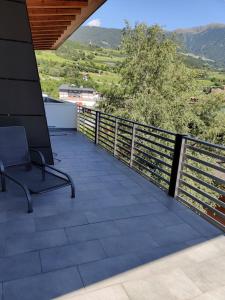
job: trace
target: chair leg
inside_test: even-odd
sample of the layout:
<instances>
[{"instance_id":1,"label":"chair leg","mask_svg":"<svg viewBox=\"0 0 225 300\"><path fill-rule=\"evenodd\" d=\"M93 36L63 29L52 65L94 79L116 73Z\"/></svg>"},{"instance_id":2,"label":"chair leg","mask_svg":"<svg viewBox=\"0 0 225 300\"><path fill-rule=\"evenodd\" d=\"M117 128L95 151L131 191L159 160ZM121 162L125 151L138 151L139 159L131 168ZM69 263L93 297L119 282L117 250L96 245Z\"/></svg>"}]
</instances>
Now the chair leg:
<instances>
[{"instance_id":1,"label":"chair leg","mask_svg":"<svg viewBox=\"0 0 225 300\"><path fill-rule=\"evenodd\" d=\"M75 198L75 187L72 181L71 183L71 198Z\"/></svg>"},{"instance_id":2,"label":"chair leg","mask_svg":"<svg viewBox=\"0 0 225 300\"><path fill-rule=\"evenodd\" d=\"M28 209L28 213L32 213L33 212L32 201L30 192L26 185L25 185L16 179L12 177L7 174L6 173L7 178L8 178L18 185L22 188L26 196L27 200Z\"/></svg>"},{"instance_id":3,"label":"chair leg","mask_svg":"<svg viewBox=\"0 0 225 300\"><path fill-rule=\"evenodd\" d=\"M2 192L6 192L6 182L4 174L1 174L1 180Z\"/></svg>"},{"instance_id":4,"label":"chair leg","mask_svg":"<svg viewBox=\"0 0 225 300\"><path fill-rule=\"evenodd\" d=\"M32 213L33 211L32 202L31 195L29 191L25 191L27 199L28 207L28 213Z\"/></svg>"}]
</instances>

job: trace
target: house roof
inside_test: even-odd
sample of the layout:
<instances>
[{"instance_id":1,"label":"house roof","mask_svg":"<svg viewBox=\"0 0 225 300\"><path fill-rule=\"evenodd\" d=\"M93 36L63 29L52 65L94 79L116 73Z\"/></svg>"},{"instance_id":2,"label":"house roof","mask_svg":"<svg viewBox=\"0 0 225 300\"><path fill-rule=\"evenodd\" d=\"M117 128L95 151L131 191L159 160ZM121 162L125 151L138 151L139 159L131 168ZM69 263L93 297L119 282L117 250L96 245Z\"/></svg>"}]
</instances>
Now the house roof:
<instances>
[{"instance_id":1,"label":"house roof","mask_svg":"<svg viewBox=\"0 0 225 300\"><path fill-rule=\"evenodd\" d=\"M59 88L60 91L67 90L65 91L69 91L84 92L94 92L96 91L92 88L81 88L74 86L66 84L62 84Z\"/></svg>"},{"instance_id":2,"label":"house roof","mask_svg":"<svg viewBox=\"0 0 225 300\"><path fill-rule=\"evenodd\" d=\"M35 50L53 50L58 48L75 30L79 28L81 24L101 6L107 0L26 0L27 3L28 13L31 29L34 47Z\"/></svg>"}]
</instances>

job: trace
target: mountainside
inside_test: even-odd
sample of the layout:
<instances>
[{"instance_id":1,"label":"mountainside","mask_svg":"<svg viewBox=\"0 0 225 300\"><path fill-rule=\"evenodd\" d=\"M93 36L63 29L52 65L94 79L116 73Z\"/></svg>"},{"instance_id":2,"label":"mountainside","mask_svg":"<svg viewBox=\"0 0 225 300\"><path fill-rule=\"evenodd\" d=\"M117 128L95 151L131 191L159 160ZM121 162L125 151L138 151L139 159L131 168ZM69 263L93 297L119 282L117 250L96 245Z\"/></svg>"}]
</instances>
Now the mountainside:
<instances>
[{"instance_id":1,"label":"mountainside","mask_svg":"<svg viewBox=\"0 0 225 300\"><path fill-rule=\"evenodd\" d=\"M187 29L180 29L173 32L182 46L182 52L190 53L203 58L214 61L216 66L220 68L225 66L225 24L210 24L210 25ZM120 45L122 32L120 29L113 29L98 27L81 27L77 32L72 35L70 39L82 43L88 44L90 43L97 46L107 48L116 48Z\"/></svg>"},{"instance_id":2,"label":"mountainside","mask_svg":"<svg viewBox=\"0 0 225 300\"><path fill-rule=\"evenodd\" d=\"M81 27L70 37L70 41L71 40L86 44L92 44L100 47L107 48L111 48L115 49L116 48L120 45L122 32L120 29L115 29L98 27L94 27L84 26L85 27Z\"/></svg>"}]
</instances>

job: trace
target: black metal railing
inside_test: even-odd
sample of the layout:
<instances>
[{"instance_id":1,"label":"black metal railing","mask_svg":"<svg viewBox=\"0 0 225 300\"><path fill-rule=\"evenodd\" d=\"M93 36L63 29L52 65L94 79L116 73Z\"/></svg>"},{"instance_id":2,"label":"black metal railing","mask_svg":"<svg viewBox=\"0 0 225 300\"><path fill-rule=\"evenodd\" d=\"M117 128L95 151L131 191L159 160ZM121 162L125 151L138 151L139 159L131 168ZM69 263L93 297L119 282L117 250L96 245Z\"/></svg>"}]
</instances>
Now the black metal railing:
<instances>
[{"instance_id":1,"label":"black metal railing","mask_svg":"<svg viewBox=\"0 0 225 300\"><path fill-rule=\"evenodd\" d=\"M208 143L185 135L176 134L172 132L146 125L122 118L113 116L105 113L82 107L78 107L78 130L84 134L90 139L110 152L117 158L162 188L171 196L176 198L180 201L224 230L225 230L225 147Z\"/></svg>"}]
</instances>

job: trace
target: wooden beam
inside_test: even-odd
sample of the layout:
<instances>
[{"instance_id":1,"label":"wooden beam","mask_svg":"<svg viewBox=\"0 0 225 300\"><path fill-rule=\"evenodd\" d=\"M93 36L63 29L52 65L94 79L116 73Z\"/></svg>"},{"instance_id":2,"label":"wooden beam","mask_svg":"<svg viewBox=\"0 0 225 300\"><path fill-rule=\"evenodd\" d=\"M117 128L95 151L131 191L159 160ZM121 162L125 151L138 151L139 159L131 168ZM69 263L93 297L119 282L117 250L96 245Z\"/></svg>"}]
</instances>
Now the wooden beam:
<instances>
[{"instance_id":1,"label":"wooden beam","mask_svg":"<svg viewBox=\"0 0 225 300\"><path fill-rule=\"evenodd\" d=\"M33 22L31 21L30 23L32 28L34 26L39 26L41 27L50 25L51 26L67 26L71 24L71 22L69 21L61 21L63 22L59 21L61 22L55 21L49 21L45 22L47 21Z\"/></svg>"},{"instance_id":2,"label":"wooden beam","mask_svg":"<svg viewBox=\"0 0 225 300\"><path fill-rule=\"evenodd\" d=\"M42 36L51 35L55 35L59 36L64 32L62 31L50 31L40 32L36 31L38 32L34 32L33 31L32 36Z\"/></svg>"},{"instance_id":3,"label":"wooden beam","mask_svg":"<svg viewBox=\"0 0 225 300\"><path fill-rule=\"evenodd\" d=\"M53 47L53 49L57 49L70 35L84 23L87 19L89 17L99 8L108 0L88 0L88 6L83 8L82 11L81 15L77 16L76 20L71 22L70 27L69 25L67 29L64 33L56 42Z\"/></svg>"},{"instance_id":4,"label":"wooden beam","mask_svg":"<svg viewBox=\"0 0 225 300\"><path fill-rule=\"evenodd\" d=\"M50 0L27 0L27 7L30 8L44 8L42 7L49 8L66 8L64 7L73 8L81 8L87 6L88 6L88 0L56 0L58 1Z\"/></svg>"},{"instance_id":5,"label":"wooden beam","mask_svg":"<svg viewBox=\"0 0 225 300\"><path fill-rule=\"evenodd\" d=\"M32 32L35 31L40 31L38 32L49 30L66 30L67 28L67 26L61 26L63 25L56 26L52 26L48 25L44 26L34 25L31 28Z\"/></svg>"},{"instance_id":6,"label":"wooden beam","mask_svg":"<svg viewBox=\"0 0 225 300\"><path fill-rule=\"evenodd\" d=\"M57 15L59 16L31 16L30 19L31 22L42 21L48 22L49 21L71 21L76 19L76 16L74 15L63 16Z\"/></svg>"},{"instance_id":7,"label":"wooden beam","mask_svg":"<svg viewBox=\"0 0 225 300\"><path fill-rule=\"evenodd\" d=\"M34 9L30 8L29 11L29 16L46 16L65 15L74 15L82 13L80 8L49 8L41 7L43 8Z\"/></svg>"}]
</instances>

